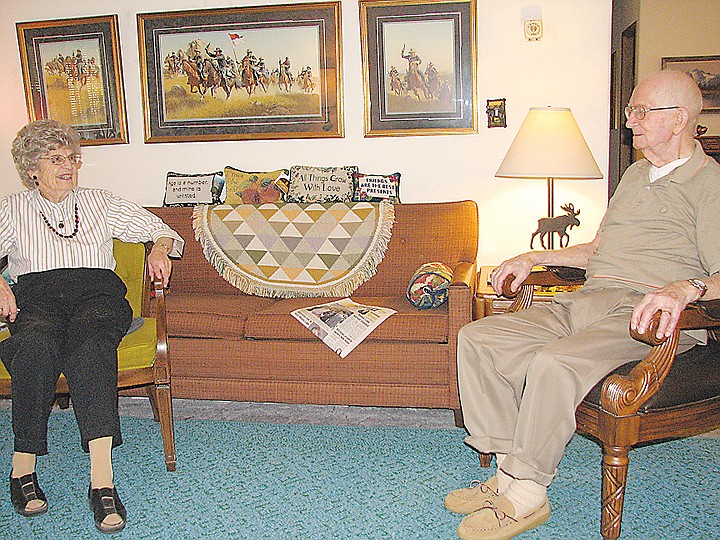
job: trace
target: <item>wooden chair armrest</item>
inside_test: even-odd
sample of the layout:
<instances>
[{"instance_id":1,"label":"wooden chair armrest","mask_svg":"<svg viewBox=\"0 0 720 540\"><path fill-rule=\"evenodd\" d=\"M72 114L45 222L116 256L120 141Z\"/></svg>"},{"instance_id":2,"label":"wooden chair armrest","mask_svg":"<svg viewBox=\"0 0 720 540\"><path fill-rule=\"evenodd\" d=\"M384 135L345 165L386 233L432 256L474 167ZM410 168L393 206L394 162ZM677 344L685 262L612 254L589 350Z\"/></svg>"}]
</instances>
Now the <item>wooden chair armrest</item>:
<instances>
[{"instance_id":1,"label":"wooden chair armrest","mask_svg":"<svg viewBox=\"0 0 720 540\"><path fill-rule=\"evenodd\" d=\"M153 304L157 330L157 345L156 356L153 368L156 384L170 384L170 362L168 353L167 334L167 316L165 300L165 290L161 280L153 280L152 284L154 295L154 300Z\"/></svg>"},{"instance_id":2,"label":"wooden chair armrest","mask_svg":"<svg viewBox=\"0 0 720 540\"><path fill-rule=\"evenodd\" d=\"M545 266L540 269L532 271L523 283L523 286L572 286L582 284L585 280L585 273L584 269L572 267L558 266ZM514 298L520 293L519 290L514 293L510 291L510 285L514 279L514 275L509 275L503 284L503 296L510 298Z\"/></svg>"},{"instance_id":3,"label":"wooden chair armrest","mask_svg":"<svg viewBox=\"0 0 720 540\"><path fill-rule=\"evenodd\" d=\"M711 329L720 327L720 300L711 300L709 301L701 301L690 304L685 308L681 314L677 327L679 330L700 329ZM644 334L638 334L636 330L630 329L630 333L633 338L637 340L652 346L660 345L666 338L657 338L656 334L660 319L660 312L657 312L650 321L648 328Z\"/></svg>"},{"instance_id":4,"label":"wooden chair armrest","mask_svg":"<svg viewBox=\"0 0 720 540\"><path fill-rule=\"evenodd\" d=\"M682 313L678 325L670 337L657 338L656 333L660 318L660 311L655 314L644 334L638 334L636 330L630 329L631 337L653 346L647 356L631 370L627 376L615 375L610 376L604 381L601 397L602 408L620 416L636 413L659 389L670 370L675 359L681 330L690 329L708 329L720 327L720 301L713 300L705 302L698 302L688 305Z\"/></svg>"},{"instance_id":5,"label":"wooden chair armrest","mask_svg":"<svg viewBox=\"0 0 720 540\"><path fill-rule=\"evenodd\" d=\"M532 303L536 286L572 286L581 284L585 279L585 272L583 269L571 267L551 266L545 266L531 272L518 290L513 293L510 288L515 276L510 274L505 280L502 287L502 295L506 297L514 300L510 307L508 308L508 312L515 312L529 307Z\"/></svg>"}]
</instances>

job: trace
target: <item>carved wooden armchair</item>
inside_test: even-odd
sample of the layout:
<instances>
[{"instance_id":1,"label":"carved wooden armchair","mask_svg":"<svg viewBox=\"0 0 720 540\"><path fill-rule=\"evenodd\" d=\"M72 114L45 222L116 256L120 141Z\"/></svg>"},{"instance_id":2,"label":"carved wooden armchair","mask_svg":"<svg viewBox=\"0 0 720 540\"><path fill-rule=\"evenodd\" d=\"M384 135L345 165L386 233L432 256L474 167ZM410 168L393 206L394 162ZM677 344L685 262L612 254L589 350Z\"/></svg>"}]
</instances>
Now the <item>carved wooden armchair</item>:
<instances>
[{"instance_id":1,"label":"carved wooden armchair","mask_svg":"<svg viewBox=\"0 0 720 540\"><path fill-rule=\"evenodd\" d=\"M677 329L669 339L657 340L655 334L659 318L659 312L643 336L631 332L632 337L653 346L644 360L621 366L594 387L576 410L577 431L599 442L603 449L602 472L601 532L604 539L617 539L620 534L630 450L635 446L704 433L720 428L720 345L716 328L720 328L720 300L692 303L682 313ZM503 294L515 298L508 311L517 311L531 305L535 286L565 286L584 282L584 272L578 269L555 267L531 274L516 295ZM682 354L677 354L680 329L709 329L710 338L707 346L697 346ZM488 467L491 455L481 455L481 462ZM512 276L504 283L504 292L508 292Z\"/></svg>"},{"instance_id":2,"label":"carved wooden armchair","mask_svg":"<svg viewBox=\"0 0 720 540\"><path fill-rule=\"evenodd\" d=\"M143 326L125 336L118 347L118 389L127 389L144 387L149 395L155 421L160 423L164 449L166 469L173 472L176 468L176 460L171 396L171 378L167 342L167 328L164 291L161 281L152 283L145 269L146 258L150 245L123 242L114 240L114 252L117 263L115 271L125 283L128 291L126 296L133 310L133 317L143 317ZM57 402L62 408L69 407L69 392L66 378L62 374L55 389ZM11 378L0 361L0 396L11 397ZM0 341L10 336L6 328L0 331Z\"/></svg>"}]
</instances>

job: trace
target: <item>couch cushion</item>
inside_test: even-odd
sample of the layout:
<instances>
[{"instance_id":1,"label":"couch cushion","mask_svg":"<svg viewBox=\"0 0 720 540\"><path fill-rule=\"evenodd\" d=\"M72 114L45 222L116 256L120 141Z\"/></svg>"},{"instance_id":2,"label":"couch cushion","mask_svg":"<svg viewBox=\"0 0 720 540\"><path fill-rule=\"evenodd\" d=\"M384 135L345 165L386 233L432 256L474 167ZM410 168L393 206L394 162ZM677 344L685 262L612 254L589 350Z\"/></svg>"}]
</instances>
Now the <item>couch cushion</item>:
<instances>
[{"instance_id":1,"label":"couch cushion","mask_svg":"<svg viewBox=\"0 0 720 540\"><path fill-rule=\"evenodd\" d=\"M366 339L374 341L396 341L446 343L448 338L448 303L435 310L419 310L411 305L403 295L393 297L353 297L352 300L358 303L391 308L397 311L373 331ZM295 309L314 306L336 300L336 298L293 298L278 300L270 306L259 308L248 315L245 330L245 337L260 339L288 339L299 340L308 339L313 340L318 339L290 314Z\"/></svg>"},{"instance_id":2,"label":"couch cushion","mask_svg":"<svg viewBox=\"0 0 720 540\"><path fill-rule=\"evenodd\" d=\"M240 339L245 338L245 324L249 313L268 308L277 301L276 299L242 295L211 294L195 293L174 293L171 289L166 299L166 303L168 323L168 332L170 336Z\"/></svg>"}]
</instances>

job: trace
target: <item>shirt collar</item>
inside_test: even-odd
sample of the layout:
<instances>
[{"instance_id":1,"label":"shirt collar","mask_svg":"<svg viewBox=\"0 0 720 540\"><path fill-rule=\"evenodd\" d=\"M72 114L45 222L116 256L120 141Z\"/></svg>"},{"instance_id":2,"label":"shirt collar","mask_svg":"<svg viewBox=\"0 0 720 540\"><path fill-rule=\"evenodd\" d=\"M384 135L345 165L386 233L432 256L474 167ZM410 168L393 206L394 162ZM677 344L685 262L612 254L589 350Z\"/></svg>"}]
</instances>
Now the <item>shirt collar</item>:
<instances>
[{"instance_id":1,"label":"shirt collar","mask_svg":"<svg viewBox=\"0 0 720 540\"><path fill-rule=\"evenodd\" d=\"M653 182L660 178L667 175L675 169L680 166L687 162L692 156L687 157L678 159L664 165L660 167L657 167L651 164L649 168L649 174L650 182Z\"/></svg>"},{"instance_id":2,"label":"shirt collar","mask_svg":"<svg viewBox=\"0 0 720 540\"><path fill-rule=\"evenodd\" d=\"M699 141L695 141L695 149L693 153L687 161L669 171L664 175L658 178L658 180L665 179L672 182L682 184L686 183L696 175L698 171L706 166L710 158L705 154ZM647 172L649 181L650 168L653 167L647 159L643 159L639 164L642 170Z\"/></svg>"}]
</instances>

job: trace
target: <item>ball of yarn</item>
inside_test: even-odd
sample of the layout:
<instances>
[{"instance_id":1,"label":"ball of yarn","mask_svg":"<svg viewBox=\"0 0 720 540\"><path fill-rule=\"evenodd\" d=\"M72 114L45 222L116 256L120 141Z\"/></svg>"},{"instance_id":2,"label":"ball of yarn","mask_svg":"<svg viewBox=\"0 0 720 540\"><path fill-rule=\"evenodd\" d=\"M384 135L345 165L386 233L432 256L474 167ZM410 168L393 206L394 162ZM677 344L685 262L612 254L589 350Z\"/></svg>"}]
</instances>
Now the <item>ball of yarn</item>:
<instances>
[{"instance_id":1,"label":"ball of yarn","mask_svg":"<svg viewBox=\"0 0 720 540\"><path fill-rule=\"evenodd\" d=\"M411 304L420 309L424 309L437 308L447 301L448 295L448 291L452 278L452 270L446 265L440 262L430 262L420 266L413 275L409 284L406 295Z\"/></svg>"}]
</instances>

